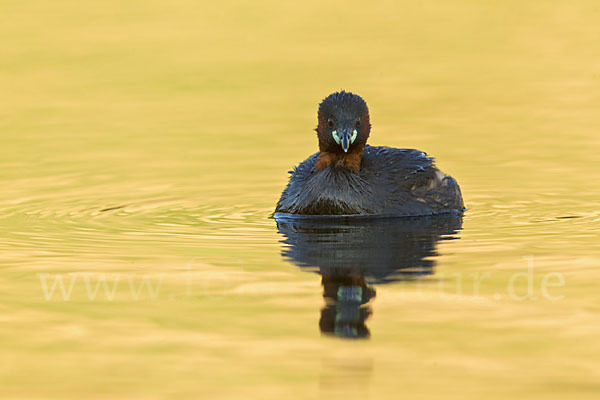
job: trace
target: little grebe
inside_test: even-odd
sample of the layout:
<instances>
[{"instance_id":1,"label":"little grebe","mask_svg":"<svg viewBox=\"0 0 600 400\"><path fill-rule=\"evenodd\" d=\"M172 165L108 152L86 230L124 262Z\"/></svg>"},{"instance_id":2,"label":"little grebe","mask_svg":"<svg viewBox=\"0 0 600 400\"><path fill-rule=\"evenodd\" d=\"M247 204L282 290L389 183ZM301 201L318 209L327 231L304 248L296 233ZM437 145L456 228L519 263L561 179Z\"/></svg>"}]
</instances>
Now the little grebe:
<instances>
[{"instance_id":1,"label":"little grebe","mask_svg":"<svg viewBox=\"0 0 600 400\"><path fill-rule=\"evenodd\" d=\"M275 211L279 213L307 215L375 215L416 216L465 211L460 189L456 181L435 167L433 158L421 151L412 149L400 149L366 145L371 126L367 104L359 95L342 91L329 95L319 104L317 133L320 151L306 159L291 171L290 181L282 194Z\"/></svg>"}]
</instances>

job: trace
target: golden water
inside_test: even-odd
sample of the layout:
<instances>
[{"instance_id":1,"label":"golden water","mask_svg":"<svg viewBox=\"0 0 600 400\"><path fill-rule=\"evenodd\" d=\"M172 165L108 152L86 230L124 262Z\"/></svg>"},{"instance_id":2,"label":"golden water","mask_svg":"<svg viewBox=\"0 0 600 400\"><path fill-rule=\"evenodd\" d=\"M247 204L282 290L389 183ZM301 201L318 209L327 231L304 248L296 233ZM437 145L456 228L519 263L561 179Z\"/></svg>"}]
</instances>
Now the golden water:
<instances>
[{"instance_id":1,"label":"golden water","mask_svg":"<svg viewBox=\"0 0 600 400\"><path fill-rule=\"evenodd\" d=\"M0 271L0 397L5 398L163 398L260 399L293 398L598 398L600 391L599 201L600 161L600 9L596 1L565 1L313 2L309 4L273 2L117 1L56 1L2 1L0 20ZM440 167L460 182L468 209L456 240L438 241L433 273L405 282L376 284L367 340L355 340L320 334L319 319L324 303L321 278L281 257L287 246L270 215L293 165L316 151L316 104L328 93L342 88L360 93L370 105L373 126L371 144L418 148L436 156ZM60 277L65 287L66 300L58 286L49 292Z\"/></svg>"}]
</instances>

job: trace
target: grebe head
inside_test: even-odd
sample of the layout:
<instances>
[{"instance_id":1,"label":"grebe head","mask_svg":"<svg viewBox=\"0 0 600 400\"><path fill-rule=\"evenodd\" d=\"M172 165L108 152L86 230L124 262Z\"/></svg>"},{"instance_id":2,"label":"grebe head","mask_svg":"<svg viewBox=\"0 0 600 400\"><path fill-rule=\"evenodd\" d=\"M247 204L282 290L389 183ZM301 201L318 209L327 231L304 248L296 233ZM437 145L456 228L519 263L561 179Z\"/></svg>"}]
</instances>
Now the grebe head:
<instances>
[{"instance_id":1,"label":"grebe head","mask_svg":"<svg viewBox=\"0 0 600 400\"><path fill-rule=\"evenodd\" d=\"M367 141L371 128L368 108L366 102L359 96L350 92L341 91L333 93L328 96L320 103L318 113L318 125L316 130L318 135L320 151L330 153L344 153L361 152Z\"/></svg>"}]
</instances>

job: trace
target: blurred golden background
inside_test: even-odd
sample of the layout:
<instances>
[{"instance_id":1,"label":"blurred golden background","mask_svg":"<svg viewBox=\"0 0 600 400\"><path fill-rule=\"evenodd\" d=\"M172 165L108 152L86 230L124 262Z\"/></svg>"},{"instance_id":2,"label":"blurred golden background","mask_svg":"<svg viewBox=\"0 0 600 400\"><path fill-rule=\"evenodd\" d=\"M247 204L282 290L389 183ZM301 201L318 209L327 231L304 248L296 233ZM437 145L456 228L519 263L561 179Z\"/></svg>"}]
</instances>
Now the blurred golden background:
<instances>
[{"instance_id":1,"label":"blurred golden background","mask_svg":"<svg viewBox=\"0 0 600 400\"><path fill-rule=\"evenodd\" d=\"M317 398L398 398L507 398L598 398L599 372L598 248L600 61L600 3L591 0L561 1L314 1L299 3L268 1L22 1L2 0L0 32L0 216L1 398ZM418 148L437 158L439 167L460 181L468 210L460 240L439 244L438 273L418 287L389 285L379 288L370 341L359 343L320 338L316 321L322 299L318 278L282 261L275 223L268 219L292 166L318 150L315 132L317 103L330 92L342 89L361 94L370 106L372 125L370 144ZM145 274L163 279L156 300L144 293L133 301L126 286L119 286L114 302L102 295L90 302L83 286L76 285L70 300L44 298L39 274L76 274L127 275L139 285ZM527 269L527 256L535 256L537 272L561 272L567 278L560 302L496 300L511 273ZM482 283L480 296L460 294L451 273L467 274L489 270L494 277ZM421 294L437 291L436 282L445 279L450 296L430 299ZM190 299L188 282L181 273L192 270L199 288Z\"/></svg>"}]
</instances>

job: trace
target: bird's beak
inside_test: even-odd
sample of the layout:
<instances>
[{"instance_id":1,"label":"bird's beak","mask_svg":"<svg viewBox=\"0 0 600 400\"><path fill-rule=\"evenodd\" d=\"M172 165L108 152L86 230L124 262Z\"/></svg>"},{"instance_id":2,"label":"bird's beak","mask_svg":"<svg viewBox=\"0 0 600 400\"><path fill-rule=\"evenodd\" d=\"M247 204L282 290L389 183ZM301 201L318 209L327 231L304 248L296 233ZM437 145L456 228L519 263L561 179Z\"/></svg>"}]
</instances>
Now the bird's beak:
<instances>
[{"instance_id":1,"label":"bird's beak","mask_svg":"<svg viewBox=\"0 0 600 400\"><path fill-rule=\"evenodd\" d=\"M352 136L350 132L343 132L340 136L340 144L344 151L345 152L347 152L349 148L350 142L351 144L351 136Z\"/></svg>"}]
</instances>

